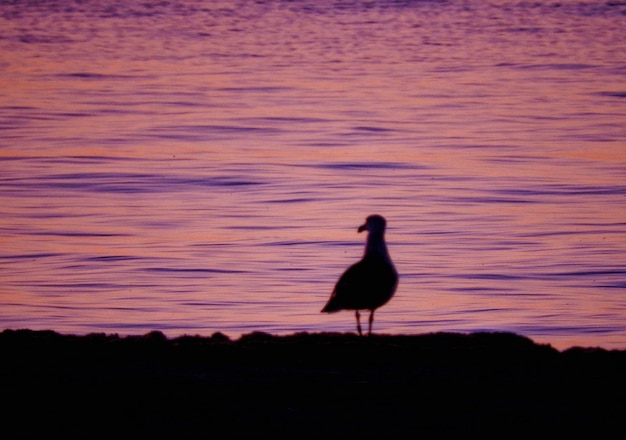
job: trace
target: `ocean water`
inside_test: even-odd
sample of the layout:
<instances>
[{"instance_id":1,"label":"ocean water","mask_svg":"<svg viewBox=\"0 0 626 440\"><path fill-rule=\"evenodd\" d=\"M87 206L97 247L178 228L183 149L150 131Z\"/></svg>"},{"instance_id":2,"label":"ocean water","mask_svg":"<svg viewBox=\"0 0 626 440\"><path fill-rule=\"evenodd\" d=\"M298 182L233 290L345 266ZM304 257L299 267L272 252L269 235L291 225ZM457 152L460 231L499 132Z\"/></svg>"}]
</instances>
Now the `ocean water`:
<instances>
[{"instance_id":1,"label":"ocean water","mask_svg":"<svg viewBox=\"0 0 626 440\"><path fill-rule=\"evenodd\" d=\"M395 298L376 312L375 333L416 334L440 331L512 331L561 349L576 345L626 349L626 1L353 0L164 1L134 0L13 0L0 3L0 328L52 329L61 332L139 334L158 329L169 336L222 332L232 337L253 331L287 334L300 331L356 331L353 313L319 314L341 272L361 256L365 237L356 230L368 214L379 213L388 219L387 243L401 278Z\"/></svg>"}]
</instances>

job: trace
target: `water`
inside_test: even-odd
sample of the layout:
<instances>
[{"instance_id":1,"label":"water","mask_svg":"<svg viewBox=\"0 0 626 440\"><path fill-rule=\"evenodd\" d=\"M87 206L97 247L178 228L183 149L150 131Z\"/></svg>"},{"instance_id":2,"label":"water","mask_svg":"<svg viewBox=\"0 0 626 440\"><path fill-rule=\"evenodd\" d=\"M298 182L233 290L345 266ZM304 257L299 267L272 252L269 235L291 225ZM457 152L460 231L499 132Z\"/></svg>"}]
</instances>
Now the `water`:
<instances>
[{"instance_id":1,"label":"water","mask_svg":"<svg viewBox=\"0 0 626 440\"><path fill-rule=\"evenodd\" d=\"M594 0L547 2L461 0L439 1L138 1L13 1L0 4L0 328L54 329L61 332L139 334L159 329L169 336L222 332L233 337L256 330L279 334L301 331L355 331L351 313L319 314L341 272L361 256L364 237L355 231L367 215L378 212L388 219L387 243L402 279L394 299L376 313L375 332L415 334L438 331L510 330L559 348L579 345L626 349L626 60L626 3Z\"/></svg>"}]
</instances>

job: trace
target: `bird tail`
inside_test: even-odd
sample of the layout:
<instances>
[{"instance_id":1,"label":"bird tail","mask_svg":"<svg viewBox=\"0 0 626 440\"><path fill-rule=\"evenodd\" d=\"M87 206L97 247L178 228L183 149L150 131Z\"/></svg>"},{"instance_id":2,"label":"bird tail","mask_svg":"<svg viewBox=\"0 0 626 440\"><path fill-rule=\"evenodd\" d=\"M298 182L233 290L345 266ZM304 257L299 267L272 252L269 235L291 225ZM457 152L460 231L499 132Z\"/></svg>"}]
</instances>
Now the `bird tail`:
<instances>
[{"instance_id":1,"label":"bird tail","mask_svg":"<svg viewBox=\"0 0 626 440\"><path fill-rule=\"evenodd\" d=\"M333 294L327 303L321 311L321 313L332 313L340 311L342 309L340 305L335 300L335 296L333 291Z\"/></svg>"}]
</instances>

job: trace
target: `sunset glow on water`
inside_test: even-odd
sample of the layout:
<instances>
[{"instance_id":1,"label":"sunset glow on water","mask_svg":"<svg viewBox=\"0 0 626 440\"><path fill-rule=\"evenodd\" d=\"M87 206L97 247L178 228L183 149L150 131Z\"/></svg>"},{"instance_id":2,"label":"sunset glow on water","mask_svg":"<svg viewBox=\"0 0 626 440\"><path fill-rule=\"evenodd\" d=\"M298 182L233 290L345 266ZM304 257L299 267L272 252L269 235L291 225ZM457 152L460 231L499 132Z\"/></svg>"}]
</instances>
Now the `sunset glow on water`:
<instances>
[{"instance_id":1,"label":"sunset glow on water","mask_svg":"<svg viewBox=\"0 0 626 440\"><path fill-rule=\"evenodd\" d=\"M368 214L379 213L388 219L387 243L401 279L395 298L376 313L375 332L413 334L441 331L512 331L559 348L581 345L626 349L626 14L626 5L602 1L521 2L511 1L322 1L208 2L185 0L169 2L18 2L0 7L0 328L39 328L81 334L96 332L135 334L159 329L169 336L222 332L232 337L253 331L286 334L301 331L356 331L352 313L319 314L342 270L362 256L364 236L355 231Z\"/></svg>"}]
</instances>

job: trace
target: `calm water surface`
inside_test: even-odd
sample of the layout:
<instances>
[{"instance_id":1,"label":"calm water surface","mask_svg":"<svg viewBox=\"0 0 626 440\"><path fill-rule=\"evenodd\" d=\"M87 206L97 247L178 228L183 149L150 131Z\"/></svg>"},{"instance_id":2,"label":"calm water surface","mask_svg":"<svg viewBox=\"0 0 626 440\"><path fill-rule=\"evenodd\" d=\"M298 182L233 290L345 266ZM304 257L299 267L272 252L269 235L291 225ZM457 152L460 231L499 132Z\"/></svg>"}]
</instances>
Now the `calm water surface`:
<instances>
[{"instance_id":1,"label":"calm water surface","mask_svg":"<svg viewBox=\"0 0 626 440\"><path fill-rule=\"evenodd\" d=\"M578 345L626 348L626 3L597 0L546 2L461 0L383 1L131 1L13 1L0 4L0 328L52 329L63 332L139 334L159 329L169 336L222 332L232 337L256 330L280 334L302 331L355 331L354 317L348 312L325 316L319 313L341 272L361 256L364 237L355 231L368 214L379 213L388 219L387 241L401 278L396 297L376 314L375 331L389 333L496 330L516 332L560 348Z\"/></svg>"}]
</instances>

